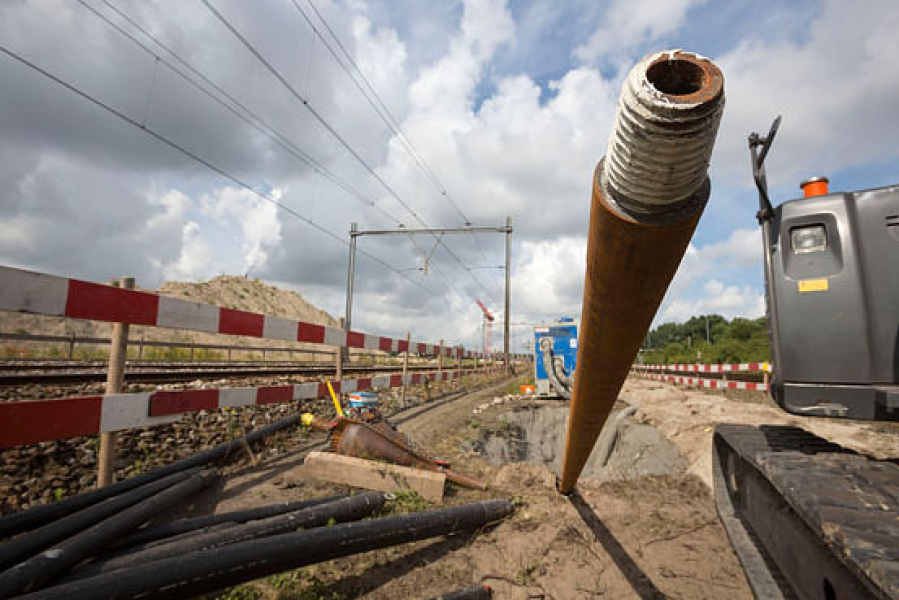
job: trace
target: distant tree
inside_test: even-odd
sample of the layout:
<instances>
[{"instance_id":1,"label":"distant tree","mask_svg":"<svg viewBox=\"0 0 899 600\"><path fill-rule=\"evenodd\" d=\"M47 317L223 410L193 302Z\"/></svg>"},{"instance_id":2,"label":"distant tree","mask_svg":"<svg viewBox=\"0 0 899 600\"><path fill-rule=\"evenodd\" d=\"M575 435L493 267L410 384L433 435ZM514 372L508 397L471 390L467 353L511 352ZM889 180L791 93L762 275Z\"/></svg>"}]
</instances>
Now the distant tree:
<instances>
[{"instance_id":1,"label":"distant tree","mask_svg":"<svg viewBox=\"0 0 899 600\"><path fill-rule=\"evenodd\" d=\"M729 321L719 314L693 316L684 323L663 323L648 333L643 345L643 360L647 363L690 363L699 361L706 363L759 362L770 360L770 352L766 318L750 319L737 317Z\"/></svg>"}]
</instances>

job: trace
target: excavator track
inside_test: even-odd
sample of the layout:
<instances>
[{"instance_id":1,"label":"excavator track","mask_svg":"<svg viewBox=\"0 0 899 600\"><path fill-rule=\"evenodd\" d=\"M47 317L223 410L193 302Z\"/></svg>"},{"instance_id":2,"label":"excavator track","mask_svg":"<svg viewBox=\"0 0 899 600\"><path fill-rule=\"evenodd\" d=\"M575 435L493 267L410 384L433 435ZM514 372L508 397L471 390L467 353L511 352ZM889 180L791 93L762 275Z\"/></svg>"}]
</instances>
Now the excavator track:
<instances>
[{"instance_id":1,"label":"excavator track","mask_svg":"<svg viewBox=\"0 0 899 600\"><path fill-rule=\"evenodd\" d=\"M714 485L719 516L742 563L756 598L778 600L818 600L899 599L899 466L892 460L879 460L854 452L795 427L773 426L718 425L715 431L713 449Z\"/></svg>"}]
</instances>

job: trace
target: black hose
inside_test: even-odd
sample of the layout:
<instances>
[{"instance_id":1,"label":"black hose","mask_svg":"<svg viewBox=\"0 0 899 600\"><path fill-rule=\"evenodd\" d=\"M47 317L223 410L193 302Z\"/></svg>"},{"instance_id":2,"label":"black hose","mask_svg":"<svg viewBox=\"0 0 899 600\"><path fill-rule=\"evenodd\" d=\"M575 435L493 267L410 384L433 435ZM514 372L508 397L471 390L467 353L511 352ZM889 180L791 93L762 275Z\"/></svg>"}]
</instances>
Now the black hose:
<instances>
[{"instance_id":1,"label":"black hose","mask_svg":"<svg viewBox=\"0 0 899 600\"><path fill-rule=\"evenodd\" d=\"M310 529L324 525L361 519L384 505L385 495L380 492L366 492L316 506L243 524L238 524L218 530L180 537L176 540L146 546L136 551L125 551L116 557L92 563L72 573L70 579L80 579L165 559L260 538L303 529Z\"/></svg>"},{"instance_id":2,"label":"black hose","mask_svg":"<svg viewBox=\"0 0 899 600\"><path fill-rule=\"evenodd\" d=\"M301 415L295 415L281 420L241 437L219 445L211 449L159 468L93 491L86 492L55 502L39 506L0 518L0 539L41 526L76 511L111 497L174 473L196 466L202 466L231 454L282 429L297 424Z\"/></svg>"},{"instance_id":3,"label":"black hose","mask_svg":"<svg viewBox=\"0 0 899 600\"><path fill-rule=\"evenodd\" d=\"M115 543L111 547L116 550L141 545L190 532L215 526L226 523L243 523L287 513L345 498L347 494L331 496L288 503L277 504L239 511L202 516L149 526Z\"/></svg>"},{"instance_id":4,"label":"black hose","mask_svg":"<svg viewBox=\"0 0 899 600\"><path fill-rule=\"evenodd\" d=\"M143 600L169 598L179 599L209 592L268 575L344 556L457 532L475 530L502 519L513 512L512 504L505 500L493 500L431 511L342 524L264 538L158 561L133 568L105 574L42 590L20 600L106 599L139 597Z\"/></svg>"},{"instance_id":5,"label":"black hose","mask_svg":"<svg viewBox=\"0 0 899 600\"><path fill-rule=\"evenodd\" d=\"M115 497L109 498L100 503L64 517L6 543L0 546L0 572L53 545L84 530L134 504L164 489L180 482L199 471L198 467L194 469L173 474Z\"/></svg>"},{"instance_id":6,"label":"black hose","mask_svg":"<svg viewBox=\"0 0 899 600\"><path fill-rule=\"evenodd\" d=\"M132 530L156 514L200 491L212 482L218 474L213 470L207 470L190 476L183 481L160 492L155 495L127 508L113 516L0 574L0 599L37 589L69 568L95 553L114 539Z\"/></svg>"},{"instance_id":7,"label":"black hose","mask_svg":"<svg viewBox=\"0 0 899 600\"><path fill-rule=\"evenodd\" d=\"M492 590L489 586L477 584L469 586L465 588L431 598L430 600L489 600L493 597Z\"/></svg>"}]
</instances>

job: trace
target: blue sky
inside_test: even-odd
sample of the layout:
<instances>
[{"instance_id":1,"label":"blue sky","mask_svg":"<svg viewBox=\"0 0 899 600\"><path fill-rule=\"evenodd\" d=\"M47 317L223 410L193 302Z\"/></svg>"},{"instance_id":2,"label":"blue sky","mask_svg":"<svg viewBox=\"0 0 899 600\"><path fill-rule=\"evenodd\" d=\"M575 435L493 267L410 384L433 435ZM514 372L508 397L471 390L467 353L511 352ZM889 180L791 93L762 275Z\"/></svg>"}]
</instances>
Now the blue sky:
<instances>
[{"instance_id":1,"label":"blue sky","mask_svg":"<svg viewBox=\"0 0 899 600\"><path fill-rule=\"evenodd\" d=\"M0 5L0 40L7 47L220 167L334 234L335 239L60 88L7 57L0 57L0 190L0 263L99 281L131 273L147 288L167 279L201 280L223 273L252 275L296 290L337 317L343 313L348 224L368 228L460 225L461 217L444 196L448 195L472 223L497 225L513 216L513 323L535 323L579 312L591 175L606 146L622 78L644 54L678 47L712 57L724 72L727 105L711 166L712 198L656 321L681 320L705 312L755 317L763 313L760 249L746 143L750 131L765 131L777 113L785 119L767 166L775 199L798 197L798 182L809 175L827 174L835 191L889 185L899 180L899 61L899 3L883 0L852 5L831 0L737 1L686 0L532 1L297 0L321 33L331 27L432 174L424 173L398 136L376 113L289 0L211 0L358 155L354 156L200 3L84 0L150 49L144 51L80 4L58 0L27 0ZM418 270L434 239L365 238L360 248L402 271L402 276L361 255L353 326L373 332L474 343L480 320L476 297L501 314L502 271L473 269L502 263L503 236L455 237L434 252L427 275ZM155 58L178 61L109 8L113 6L139 24L286 139L354 191L350 194L209 97Z\"/></svg>"}]
</instances>

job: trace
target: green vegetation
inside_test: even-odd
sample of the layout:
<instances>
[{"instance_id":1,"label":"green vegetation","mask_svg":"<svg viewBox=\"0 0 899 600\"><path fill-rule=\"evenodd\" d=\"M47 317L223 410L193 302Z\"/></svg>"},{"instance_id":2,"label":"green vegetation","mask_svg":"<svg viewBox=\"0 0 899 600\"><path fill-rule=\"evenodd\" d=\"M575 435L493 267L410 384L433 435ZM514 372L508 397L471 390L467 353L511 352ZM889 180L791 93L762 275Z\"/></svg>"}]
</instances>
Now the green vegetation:
<instances>
[{"instance_id":1,"label":"green vegetation","mask_svg":"<svg viewBox=\"0 0 899 600\"><path fill-rule=\"evenodd\" d=\"M414 513L423 511L429 508L428 502L414 490L405 490L393 493L394 499L390 500L377 512L375 516L383 516Z\"/></svg>"},{"instance_id":2,"label":"green vegetation","mask_svg":"<svg viewBox=\"0 0 899 600\"><path fill-rule=\"evenodd\" d=\"M519 377L515 379L506 386L503 391L503 394L508 395L520 395L521 391L520 386L525 385L535 385L535 376L532 368L527 376L528 377Z\"/></svg>"},{"instance_id":3,"label":"green vegetation","mask_svg":"<svg viewBox=\"0 0 899 600\"><path fill-rule=\"evenodd\" d=\"M671 323L662 324L649 332L640 353L645 364L687 363L733 363L770 361L770 353L767 322L765 317L752 320L738 317L730 321L719 315L704 315L690 318L683 324Z\"/></svg>"}]
</instances>

